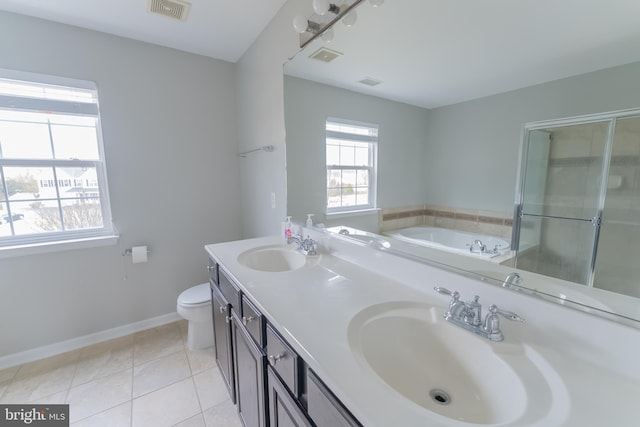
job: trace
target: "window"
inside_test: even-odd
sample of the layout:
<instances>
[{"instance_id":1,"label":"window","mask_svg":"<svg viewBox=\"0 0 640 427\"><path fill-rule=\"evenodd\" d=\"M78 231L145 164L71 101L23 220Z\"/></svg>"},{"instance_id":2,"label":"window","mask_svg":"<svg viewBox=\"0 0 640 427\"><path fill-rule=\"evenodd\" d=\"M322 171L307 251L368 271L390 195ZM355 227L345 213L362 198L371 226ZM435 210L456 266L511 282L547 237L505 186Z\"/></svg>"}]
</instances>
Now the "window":
<instances>
[{"instance_id":1,"label":"window","mask_svg":"<svg viewBox=\"0 0 640 427\"><path fill-rule=\"evenodd\" d=\"M327 176L327 213L331 213L362 210L375 208L376 200L376 160L378 133L378 125L361 123L339 119L329 118L326 123L326 154Z\"/></svg>"},{"instance_id":2,"label":"window","mask_svg":"<svg viewBox=\"0 0 640 427\"><path fill-rule=\"evenodd\" d=\"M97 90L94 83L0 70L0 248L113 236L99 117Z\"/></svg>"}]
</instances>

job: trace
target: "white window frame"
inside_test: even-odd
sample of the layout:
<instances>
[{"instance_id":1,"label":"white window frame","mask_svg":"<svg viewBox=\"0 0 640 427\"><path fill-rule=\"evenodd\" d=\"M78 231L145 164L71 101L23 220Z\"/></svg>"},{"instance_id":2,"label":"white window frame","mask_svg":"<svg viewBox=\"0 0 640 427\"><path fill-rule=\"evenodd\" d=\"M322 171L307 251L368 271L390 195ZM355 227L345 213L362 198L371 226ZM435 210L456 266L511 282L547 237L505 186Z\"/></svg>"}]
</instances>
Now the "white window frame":
<instances>
[{"instance_id":1,"label":"white window frame","mask_svg":"<svg viewBox=\"0 0 640 427\"><path fill-rule=\"evenodd\" d=\"M368 177L369 191L367 204L349 205L337 207L328 207L328 183L326 183L325 193L326 201L326 215L332 215L346 213L360 213L376 209L377 187L377 155L378 137L379 125L334 117L327 117L325 125L325 148L329 139L338 139L342 140L368 144L369 165L365 166L344 165L340 164L334 165L326 164L327 173L331 170L363 170L368 171ZM370 129L367 135L326 129L329 124L334 124L364 128Z\"/></svg>"},{"instance_id":2,"label":"white window frame","mask_svg":"<svg viewBox=\"0 0 640 427\"><path fill-rule=\"evenodd\" d=\"M94 100L70 99L66 100L50 98L42 94L31 96L7 94L0 94L0 109L15 111L34 112L49 112L68 115L74 115L91 117L96 119L98 158L94 160L5 158L0 156L0 167L79 167L95 168L98 183L100 204L103 224L102 228L81 229L19 235L0 236L0 258L69 249L101 246L116 243L118 237L112 222L106 167L96 84L92 82L11 70L0 69L0 79L34 84L53 89L60 88L80 89L92 93ZM2 169L0 168L0 179L4 183L3 187L7 192L7 187ZM9 208L2 213L4 216L11 213ZM5 208L10 205L4 199ZM60 184L54 179L52 185ZM58 201L63 200L58 193ZM9 194L4 194L5 199Z\"/></svg>"}]
</instances>

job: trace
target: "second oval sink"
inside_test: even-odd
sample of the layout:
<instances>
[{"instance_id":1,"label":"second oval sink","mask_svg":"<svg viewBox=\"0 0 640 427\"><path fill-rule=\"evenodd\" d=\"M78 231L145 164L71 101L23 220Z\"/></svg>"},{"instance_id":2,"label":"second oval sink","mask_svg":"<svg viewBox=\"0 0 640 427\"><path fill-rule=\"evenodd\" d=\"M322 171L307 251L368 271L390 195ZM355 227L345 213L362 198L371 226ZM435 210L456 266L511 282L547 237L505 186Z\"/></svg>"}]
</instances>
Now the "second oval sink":
<instances>
[{"instance_id":1,"label":"second oval sink","mask_svg":"<svg viewBox=\"0 0 640 427\"><path fill-rule=\"evenodd\" d=\"M534 425L538 422L548 422L553 404L551 387L532 359L526 347L517 343L494 343L448 323L442 319L442 310L429 305L413 302L390 302L372 306L363 310L352 319L348 330L349 340L352 350L360 360L371 368L384 383L406 398L428 410L445 417L475 424L507 424L516 420ZM547 372L552 378L556 372Z\"/></svg>"}]
</instances>

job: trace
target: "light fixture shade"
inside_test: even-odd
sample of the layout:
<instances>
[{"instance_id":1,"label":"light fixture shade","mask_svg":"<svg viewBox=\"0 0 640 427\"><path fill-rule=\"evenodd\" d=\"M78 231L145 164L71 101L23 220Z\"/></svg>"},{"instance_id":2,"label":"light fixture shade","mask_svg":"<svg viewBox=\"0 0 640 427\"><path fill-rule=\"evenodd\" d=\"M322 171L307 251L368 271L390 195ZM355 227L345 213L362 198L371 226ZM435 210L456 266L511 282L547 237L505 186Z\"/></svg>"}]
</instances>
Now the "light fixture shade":
<instances>
[{"instance_id":1,"label":"light fixture shade","mask_svg":"<svg viewBox=\"0 0 640 427\"><path fill-rule=\"evenodd\" d=\"M296 32L301 34L306 32L308 28L309 24L307 19L299 15L294 17L293 22L293 26Z\"/></svg>"},{"instance_id":2,"label":"light fixture shade","mask_svg":"<svg viewBox=\"0 0 640 427\"><path fill-rule=\"evenodd\" d=\"M313 0L312 4L314 12L319 15L324 15L328 12L330 7L330 3L329 0Z\"/></svg>"},{"instance_id":3,"label":"light fixture shade","mask_svg":"<svg viewBox=\"0 0 640 427\"><path fill-rule=\"evenodd\" d=\"M369 2L372 6L373 7L377 7L383 4L384 2L384 0L369 0Z\"/></svg>"},{"instance_id":4,"label":"light fixture shade","mask_svg":"<svg viewBox=\"0 0 640 427\"><path fill-rule=\"evenodd\" d=\"M321 36L322 40L327 43L331 43L333 41L335 34L334 29L332 28L327 28L329 29L325 30Z\"/></svg>"},{"instance_id":5,"label":"light fixture shade","mask_svg":"<svg viewBox=\"0 0 640 427\"><path fill-rule=\"evenodd\" d=\"M355 10L352 10L346 14L343 18L342 21L345 26L350 27L354 25L356 23L357 19L357 14Z\"/></svg>"}]
</instances>

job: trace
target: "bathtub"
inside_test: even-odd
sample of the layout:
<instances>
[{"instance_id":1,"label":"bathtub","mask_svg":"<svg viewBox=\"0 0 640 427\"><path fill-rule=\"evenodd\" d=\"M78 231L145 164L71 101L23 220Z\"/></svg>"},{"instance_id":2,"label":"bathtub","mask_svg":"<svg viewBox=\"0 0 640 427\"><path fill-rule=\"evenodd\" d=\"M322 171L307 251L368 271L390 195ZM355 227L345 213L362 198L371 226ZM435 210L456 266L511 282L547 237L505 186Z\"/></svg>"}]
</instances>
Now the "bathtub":
<instances>
[{"instance_id":1,"label":"bathtub","mask_svg":"<svg viewBox=\"0 0 640 427\"><path fill-rule=\"evenodd\" d=\"M486 235L469 233L445 228L421 226L416 226L385 232L384 234L397 240L458 253L475 257L488 258L493 258L506 253L510 250L510 242L500 238ZM476 247L472 253L470 250L471 244L479 239L487 248L487 252L480 253Z\"/></svg>"}]
</instances>

